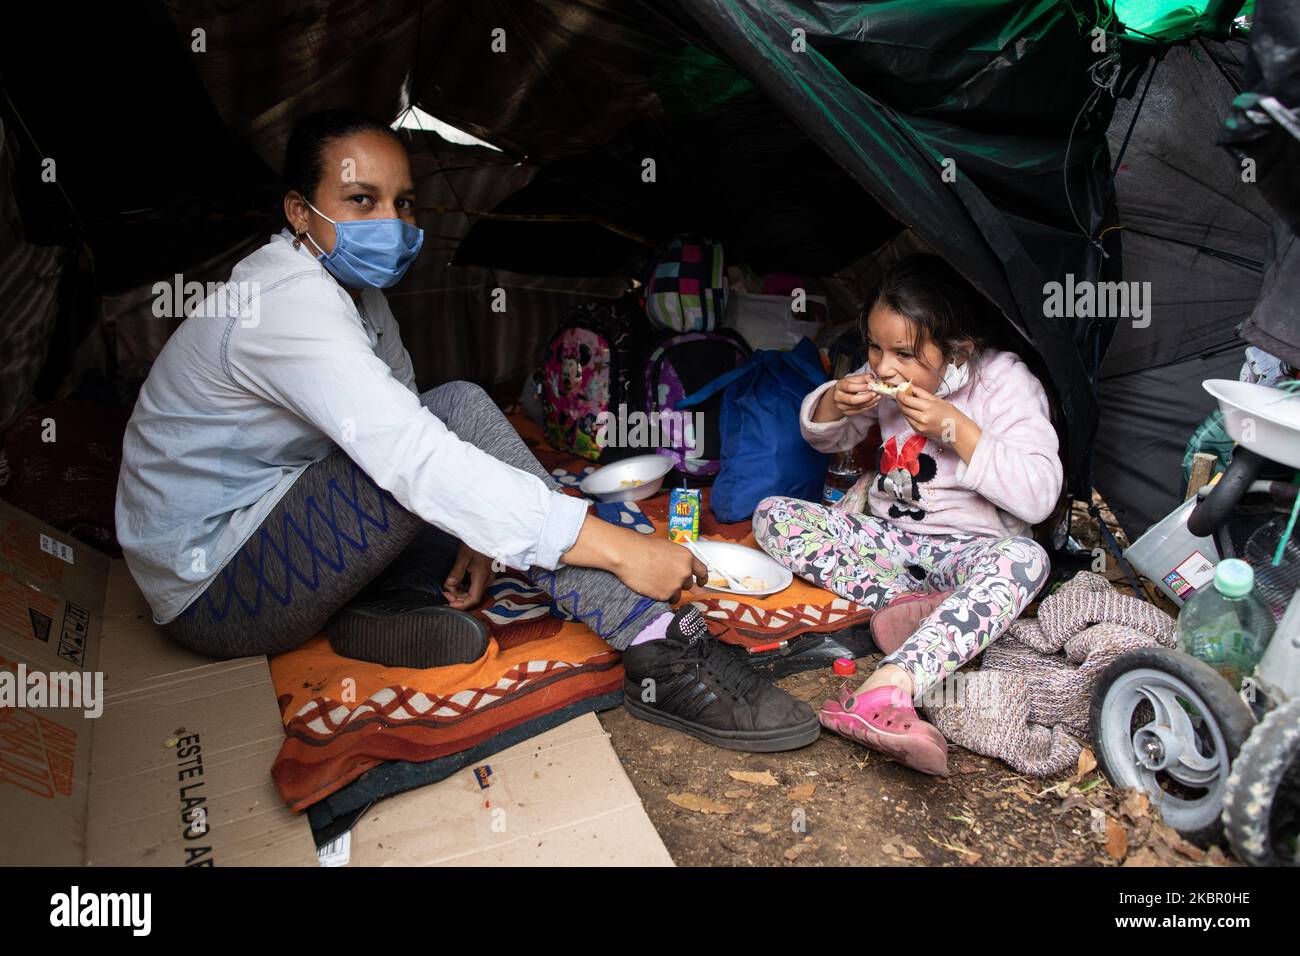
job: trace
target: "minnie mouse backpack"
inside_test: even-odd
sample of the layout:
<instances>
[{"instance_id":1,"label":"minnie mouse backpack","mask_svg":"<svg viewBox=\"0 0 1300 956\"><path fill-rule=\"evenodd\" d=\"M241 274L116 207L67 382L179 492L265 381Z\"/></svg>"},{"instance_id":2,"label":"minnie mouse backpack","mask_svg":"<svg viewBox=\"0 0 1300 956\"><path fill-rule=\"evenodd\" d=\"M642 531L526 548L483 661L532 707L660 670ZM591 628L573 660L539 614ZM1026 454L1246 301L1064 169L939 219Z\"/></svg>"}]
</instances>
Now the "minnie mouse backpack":
<instances>
[{"instance_id":1,"label":"minnie mouse backpack","mask_svg":"<svg viewBox=\"0 0 1300 956\"><path fill-rule=\"evenodd\" d=\"M548 442L556 449L595 462L605 463L637 452L608 446L599 441L602 422L610 428L622 405L625 412L642 409L639 374L643 365L639 358L644 349L644 318L632 304L635 300L627 297L619 301L584 303L571 311L549 341L542 366L541 399L544 429Z\"/></svg>"}]
</instances>

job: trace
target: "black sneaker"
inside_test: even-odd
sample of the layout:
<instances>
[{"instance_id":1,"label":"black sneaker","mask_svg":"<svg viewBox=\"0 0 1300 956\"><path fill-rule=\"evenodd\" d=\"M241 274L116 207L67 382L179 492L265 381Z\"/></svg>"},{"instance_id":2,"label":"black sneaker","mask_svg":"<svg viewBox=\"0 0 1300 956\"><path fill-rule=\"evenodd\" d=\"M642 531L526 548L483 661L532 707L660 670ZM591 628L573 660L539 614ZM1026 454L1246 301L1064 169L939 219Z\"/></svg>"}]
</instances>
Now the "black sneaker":
<instances>
[{"instance_id":1,"label":"black sneaker","mask_svg":"<svg viewBox=\"0 0 1300 956\"><path fill-rule=\"evenodd\" d=\"M332 648L340 655L389 667L428 668L474 662L487 651L489 640L487 628L480 620L463 611L448 607L442 595L413 588L396 588L364 593L334 615L325 627Z\"/></svg>"},{"instance_id":2,"label":"black sneaker","mask_svg":"<svg viewBox=\"0 0 1300 956\"><path fill-rule=\"evenodd\" d=\"M744 659L744 651L711 638L699 609L689 604L674 613L665 638L633 646L622 652L625 671L625 707L634 717L682 731L721 748L751 752L790 751L810 744L819 737L820 725L814 710L755 673Z\"/></svg>"}]
</instances>

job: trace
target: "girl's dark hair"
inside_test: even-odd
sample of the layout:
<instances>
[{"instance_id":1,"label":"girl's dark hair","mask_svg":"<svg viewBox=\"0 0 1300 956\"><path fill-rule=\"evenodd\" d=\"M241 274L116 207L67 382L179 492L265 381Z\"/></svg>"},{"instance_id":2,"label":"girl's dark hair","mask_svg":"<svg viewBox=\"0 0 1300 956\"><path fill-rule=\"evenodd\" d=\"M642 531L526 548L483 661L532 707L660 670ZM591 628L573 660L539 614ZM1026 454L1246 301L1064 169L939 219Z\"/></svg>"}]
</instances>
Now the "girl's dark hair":
<instances>
[{"instance_id":1,"label":"girl's dark hair","mask_svg":"<svg viewBox=\"0 0 1300 956\"><path fill-rule=\"evenodd\" d=\"M926 341L932 341L942 349L945 360L952 361L958 354L957 343L966 339L974 343L973 357L992 344L983 297L951 266L937 255L917 253L903 257L887 271L862 313L861 322L865 340L867 314L877 305L883 305L906 318L914 330L913 349L919 356L919 346Z\"/></svg>"},{"instance_id":2,"label":"girl's dark hair","mask_svg":"<svg viewBox=\"0 0 1300 956\"><path fill-rule=\"evenodd\" d=\"M287 144L283 165L281 198L290 191L296 191L313 202L324 171L324 148L331 141L359 133L372 132L390 136L401 144L402 139L391 127L370 115L358 110L340 108L320 111L304 115L295 123Z\"/></svg>"}]
</instances>

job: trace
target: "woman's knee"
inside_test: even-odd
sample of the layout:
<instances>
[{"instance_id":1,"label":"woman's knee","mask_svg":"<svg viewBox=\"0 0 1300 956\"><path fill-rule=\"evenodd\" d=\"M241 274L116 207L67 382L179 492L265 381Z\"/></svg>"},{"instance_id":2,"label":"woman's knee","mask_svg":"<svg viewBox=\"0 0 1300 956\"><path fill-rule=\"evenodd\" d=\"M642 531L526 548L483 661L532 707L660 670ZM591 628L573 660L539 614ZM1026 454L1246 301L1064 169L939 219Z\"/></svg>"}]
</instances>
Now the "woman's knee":
<instances>
[{"instance_id":1,"label":"woman's knee","mask_svg":"<svg viewBox=\"0 0 1300 956\"><path fill-rule=\"evenodd\" d=\"M457 380L447 384L452 392L459 401L475 404L495 404L484 388L476 383L463 380Z\"/></svg>"},{"instance_id":2,"label":"woman's knee","mask_svg":"<svg viewBox=\"0 0 1300 956\"><path fill-rule=\"evenodd\" d=\"M420 397L423 405L442 417L453 409L478 408L486 406L497 407L484 388L475 383L462 380L456 380L439 385L422 393Z\"/></svg>"}]
</instances>

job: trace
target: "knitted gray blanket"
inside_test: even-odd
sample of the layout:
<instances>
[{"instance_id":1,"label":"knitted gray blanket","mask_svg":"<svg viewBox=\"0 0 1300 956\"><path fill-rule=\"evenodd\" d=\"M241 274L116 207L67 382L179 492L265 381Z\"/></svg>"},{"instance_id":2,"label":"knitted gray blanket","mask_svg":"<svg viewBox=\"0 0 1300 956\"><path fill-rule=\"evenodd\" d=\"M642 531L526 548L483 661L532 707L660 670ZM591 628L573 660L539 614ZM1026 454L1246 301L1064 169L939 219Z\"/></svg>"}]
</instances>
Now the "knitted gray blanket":
<instances>
[{"instance_id":1,"label":"knitted gray blanket","mask_svg":"<svg viewBox=\"0 0 1300 956\"><path fill-rule=\"evenodd\" d=\"M1082 571L1041 602L1036 619L1018 620L978 658L979 668L960 671L941 689L927 695L926 714L950 741L980 754L1001 759L1019 772L1034 776L1055 776L1075 767L1082 747L1073 734L1087 738L1092 691L1103 670L1120 655L1143 647L1175 645L1175 619L1147 602L1117 592L1103 576Z\"/></svg>"}]
</instances>

